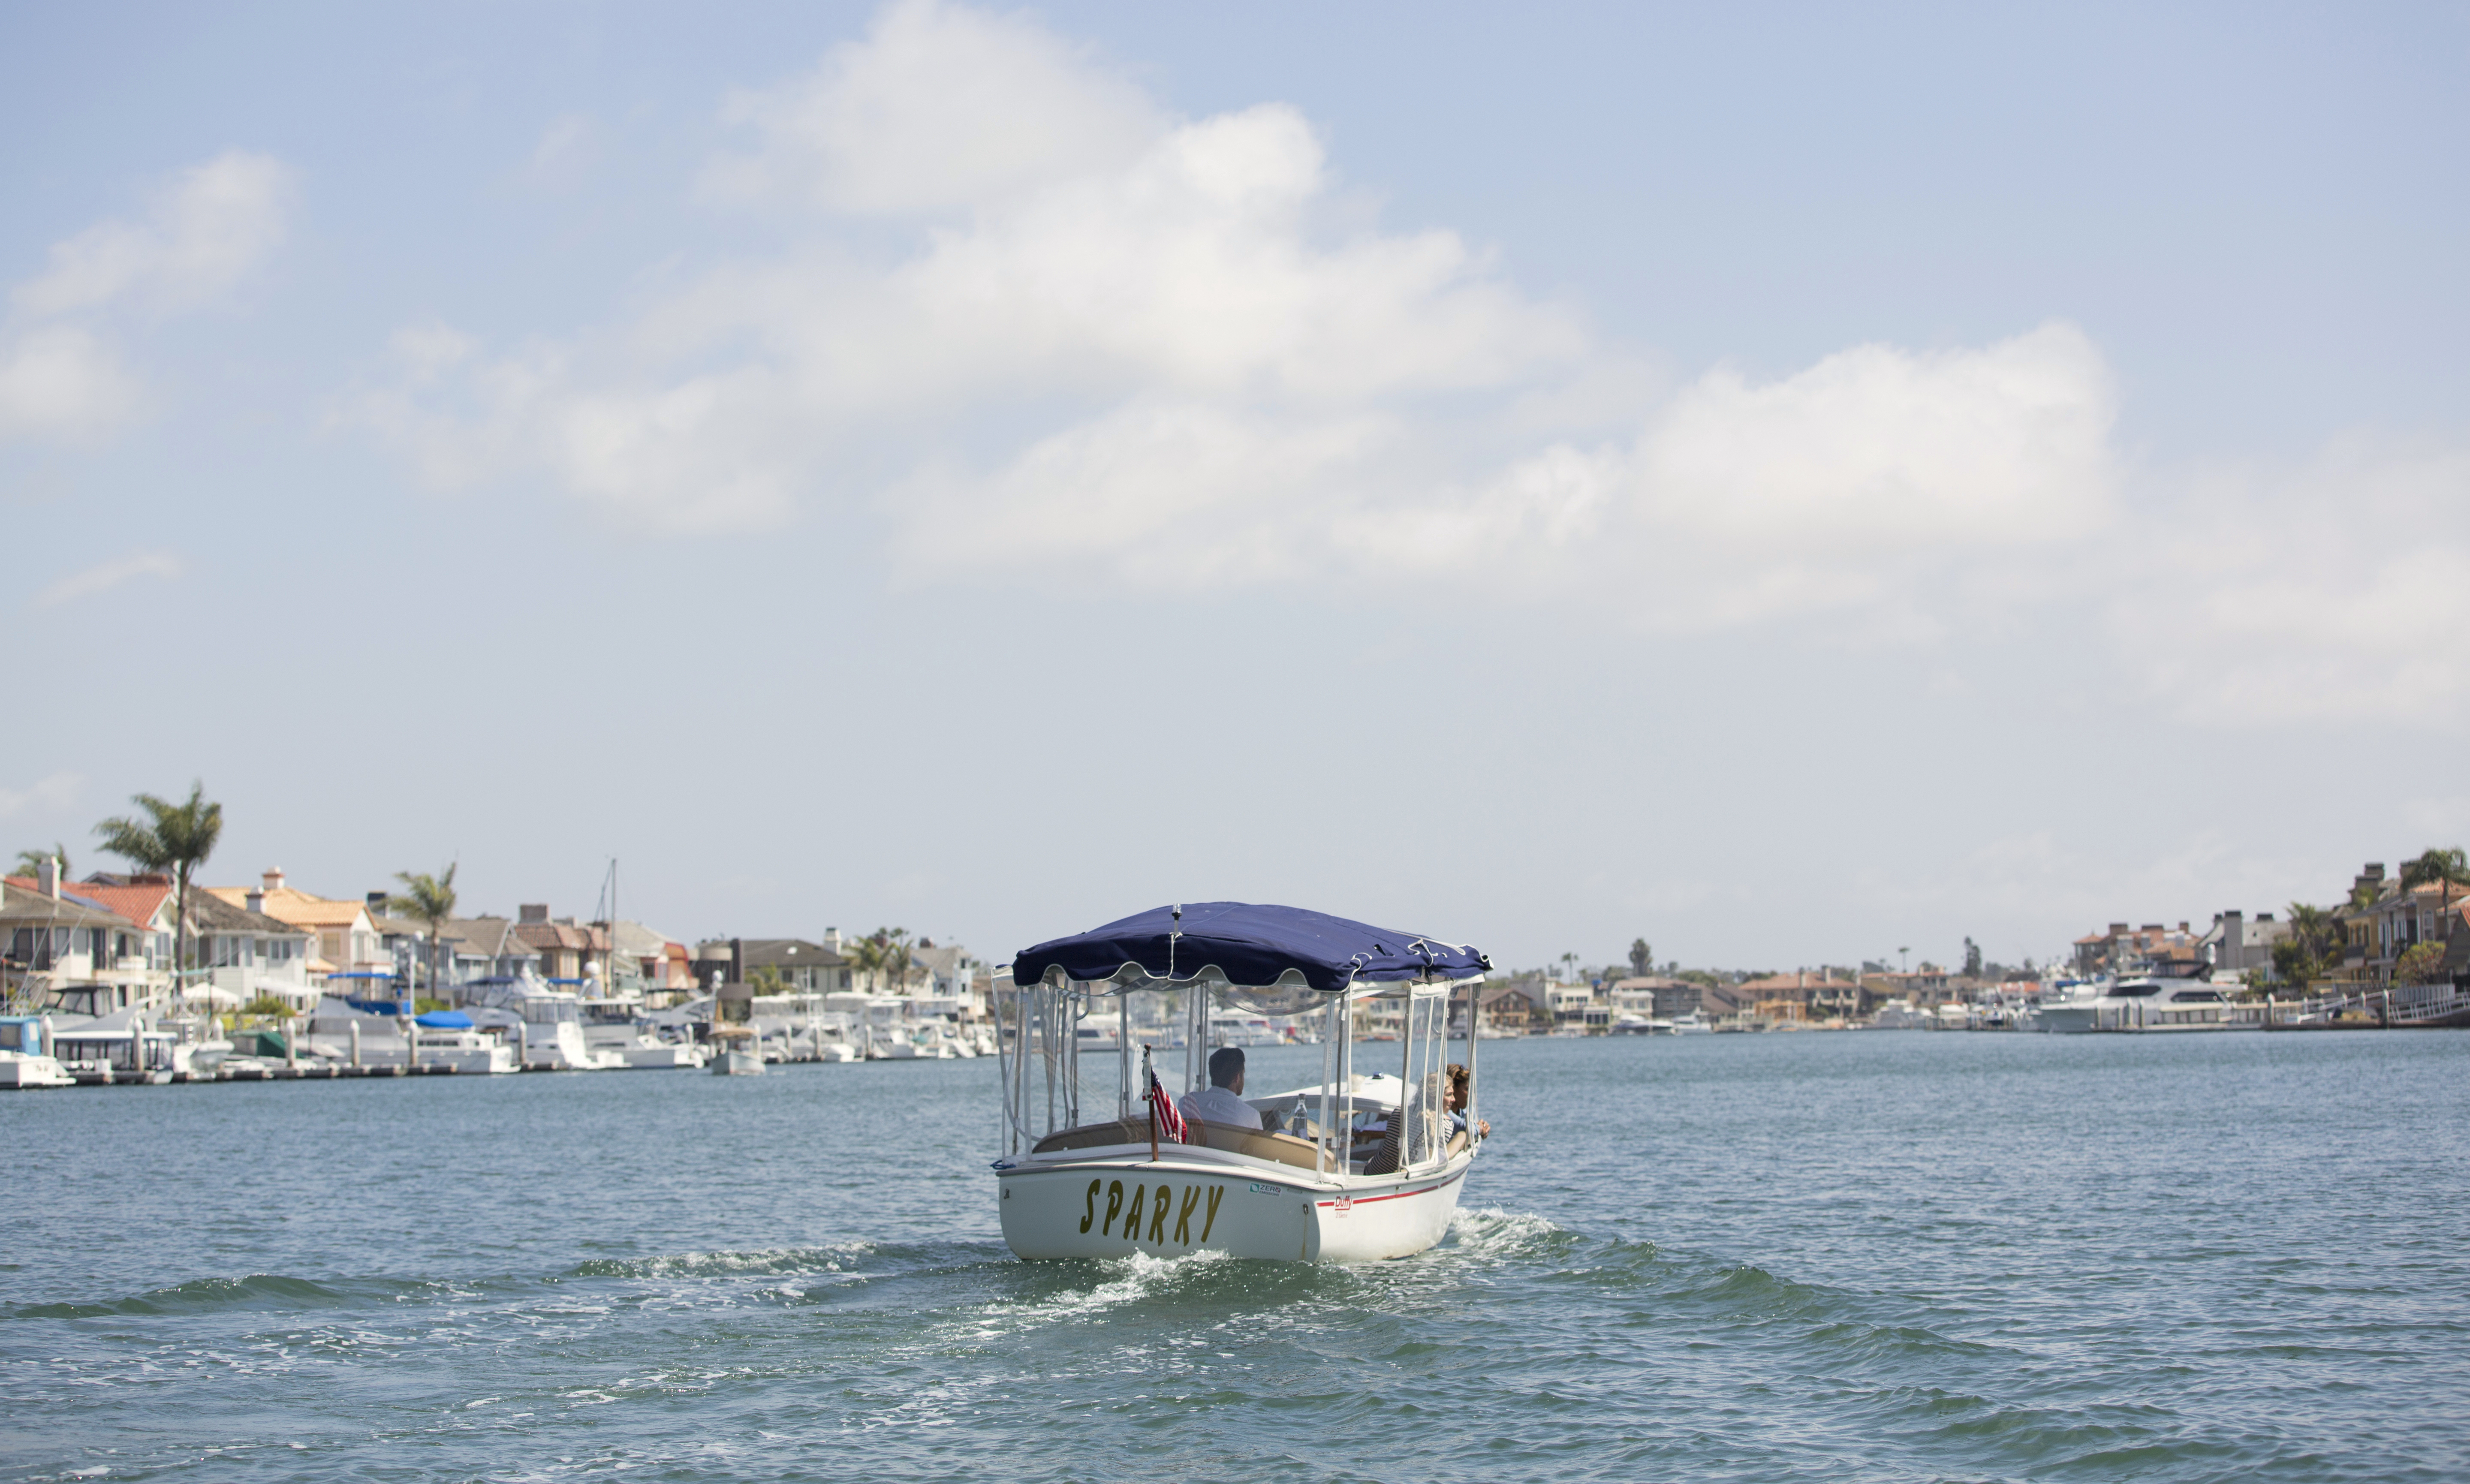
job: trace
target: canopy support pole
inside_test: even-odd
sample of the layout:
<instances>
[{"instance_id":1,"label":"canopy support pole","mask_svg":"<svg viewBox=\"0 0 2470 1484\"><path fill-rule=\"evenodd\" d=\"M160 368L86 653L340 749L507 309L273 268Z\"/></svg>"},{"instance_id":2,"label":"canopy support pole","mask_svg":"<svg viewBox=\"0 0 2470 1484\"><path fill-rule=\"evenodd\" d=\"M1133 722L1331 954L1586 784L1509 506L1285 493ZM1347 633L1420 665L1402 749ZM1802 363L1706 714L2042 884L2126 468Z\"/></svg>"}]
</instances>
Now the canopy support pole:
<instances>
[{"instance_id":1,"label":"canopy support pole","mask_svg":"<svg viewBox=\"0 0 2470 1484\"><path fill-rule=\"evenodd\" d=\"M1470 1009L1469 1013L1467 1064L1468 1074L1468 1105L1465 1111L1470 1152L1479 1144L1480 1125L1477 1112L1477 1103L1480 1097L1480 1083L1476 1075L1477 1070L1481 991L1486 981L1480 978L1469 982Z\"/></svg>"}]
</instances>

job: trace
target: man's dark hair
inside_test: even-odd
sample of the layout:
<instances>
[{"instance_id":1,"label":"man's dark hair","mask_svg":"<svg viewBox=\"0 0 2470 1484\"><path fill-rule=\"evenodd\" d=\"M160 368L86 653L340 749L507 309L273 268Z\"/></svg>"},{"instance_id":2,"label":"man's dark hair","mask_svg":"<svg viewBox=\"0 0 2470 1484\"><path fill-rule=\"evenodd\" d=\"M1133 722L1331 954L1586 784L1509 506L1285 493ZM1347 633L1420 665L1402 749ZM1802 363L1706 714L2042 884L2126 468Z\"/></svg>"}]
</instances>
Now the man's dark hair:
<instances>
[{"instance_id":1,"label":"man's dark hair","mask_svg":"<svg viewBox=\"0 0 2470 1484\"><path fill-rule=\"evenodd\" d=\"M1223 1047L1213 1052L1208 1059L1207 1066L1211 1086L1227 1087L1244 1071L1246 1059L1243 1050L1238 1047Z\"/></svg>"}]
</instances>

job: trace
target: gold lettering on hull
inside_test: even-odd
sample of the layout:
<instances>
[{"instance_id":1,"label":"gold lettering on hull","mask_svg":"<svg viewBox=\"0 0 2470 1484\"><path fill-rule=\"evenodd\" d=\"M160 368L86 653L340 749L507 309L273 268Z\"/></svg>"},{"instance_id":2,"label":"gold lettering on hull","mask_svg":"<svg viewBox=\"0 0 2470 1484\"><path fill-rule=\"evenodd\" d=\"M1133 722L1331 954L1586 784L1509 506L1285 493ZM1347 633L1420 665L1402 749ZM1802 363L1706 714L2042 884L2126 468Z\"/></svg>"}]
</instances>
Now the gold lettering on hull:
<instances>
[{"instance_id":1,"label":"gold lettering on hull","mask_svg":"<svg viewBox=\"0 0 2470 1484\"><path fill-rule=\"evenodd\" d=\"M1084 1192L1084 1211L1077 1227L1081 1233L1113 1237L1118 1217L1122 1218L1121 1240L1162 1246L1171 1244L1188 1247L1210 1241L1226 1191L1222 1185L1187 1184L1179 1194L1172 1184L1162 1182L1153 1186L1134 1181L1127 1203L1125 1181L1091 1178ZM1254 1185L1255 1194L1275 1194L1274 1190ZM1196 1215L1202 1220L1196 1237L1192 1223ZM1104 1211L1098 1201L1103 1187ZM1309 1218L1309 1203L1304 1208Z\"/></svg>"}]
</instances>

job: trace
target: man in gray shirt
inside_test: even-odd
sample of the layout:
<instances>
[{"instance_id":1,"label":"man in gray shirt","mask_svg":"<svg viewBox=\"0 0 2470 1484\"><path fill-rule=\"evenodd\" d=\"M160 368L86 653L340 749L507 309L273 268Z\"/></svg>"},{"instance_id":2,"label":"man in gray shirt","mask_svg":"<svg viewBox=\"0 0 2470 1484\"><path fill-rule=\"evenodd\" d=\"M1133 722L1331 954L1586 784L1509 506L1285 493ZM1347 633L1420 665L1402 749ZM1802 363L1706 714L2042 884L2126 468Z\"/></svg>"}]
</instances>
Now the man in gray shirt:
<instances>
[{"instance_id":1,"label":"man in gray shirt","mask_svg":"<svg viewBox=\"0 0 2470 1484\"><path fill-rule=\"evenodd\" d=\"M1188 1117L1218 1125L1255 1131L1265 1128L1264 1117L1242 1099L1245 1078L1245 1054L1240 1047L1224 1047L1212 1052L1207 1064L1211 1086L1178 1099L1177 1107Z\"/></svg>"}]
</instances>

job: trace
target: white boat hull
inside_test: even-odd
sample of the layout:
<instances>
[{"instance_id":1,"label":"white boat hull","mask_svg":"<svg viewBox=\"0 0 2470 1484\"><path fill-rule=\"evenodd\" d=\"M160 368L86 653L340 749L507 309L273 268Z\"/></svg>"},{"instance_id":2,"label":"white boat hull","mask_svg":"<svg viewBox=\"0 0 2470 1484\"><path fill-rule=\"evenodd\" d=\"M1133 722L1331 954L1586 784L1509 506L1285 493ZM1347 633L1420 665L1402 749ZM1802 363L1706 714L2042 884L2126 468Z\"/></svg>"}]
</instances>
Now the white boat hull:
<instances>
[{"instance_id":1,"label":"white boat hull","mask_svg":"<svg viewBox=\"0 0 2470 1484\"><path fill-rule=\"evenodd\" d=\"M733 1051L717 1053L711 1063L711 1070L715 1075L735 1076L761 1075L765 1069L759 1055L751 1051Z\"/></svg>"},{"instance_id":2,"label":"white boat hull","mask_svg":"<svg viewBox=\"0 0 2470 1484\"><path fill-rule=\"evenodd\" d=\"M633 1043L616 1049L616 1054L622 1057L625 1065L632 1069L684 1069L698 1068L706 1064L705 1053L698 1047L667 1043Z\"/></svg>"},{"instance_id":3,"label":"white boat hull","mask_svg":"<svg viewBox=\"0 0 2470 1484\"><path fill-rule=\"evenodd\" d=\"M38 1088L76 1086L76 1078L55 1058L46 1054L0 1053L0 1088Z\"/></svg>"},{"instance_id":4,"label":"white boat hull","mask_svg":"<svg viewBox=\"0 0 2470 1484\"><path fill-rule=\"evenodd\" d=\"M1118 1258L1136 1252L1166 1258L1203 1251L1271 1261L1356 1263L1409 1256L1431 1248L1447 1233L1471 1157L1461 1154L1435 1171L1405 1179L1350 1181L1342 1188L1318 1181L1307 1172L1177 1157L1172 1150L1155 1163L1146 1156L1027 1165L998 1171L1000 1221L1007 1244L1022 1259Z\"/></svg>"}]
</instances>

